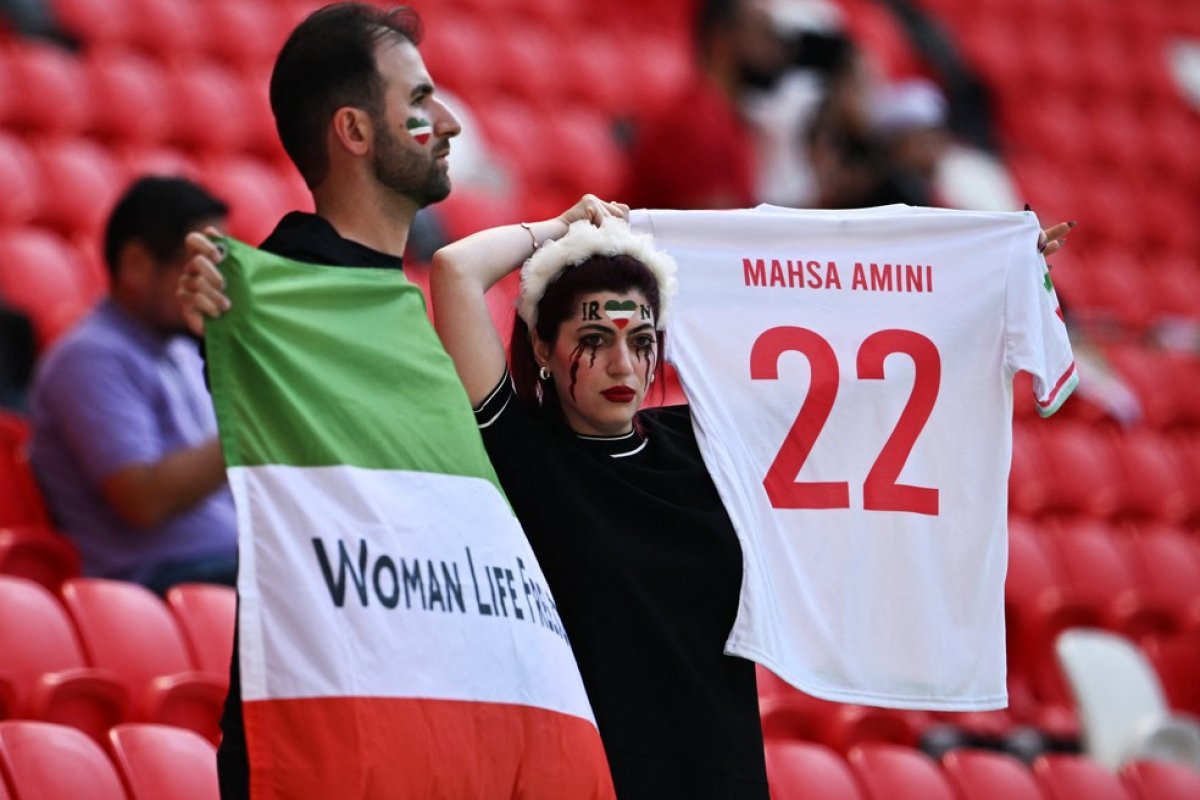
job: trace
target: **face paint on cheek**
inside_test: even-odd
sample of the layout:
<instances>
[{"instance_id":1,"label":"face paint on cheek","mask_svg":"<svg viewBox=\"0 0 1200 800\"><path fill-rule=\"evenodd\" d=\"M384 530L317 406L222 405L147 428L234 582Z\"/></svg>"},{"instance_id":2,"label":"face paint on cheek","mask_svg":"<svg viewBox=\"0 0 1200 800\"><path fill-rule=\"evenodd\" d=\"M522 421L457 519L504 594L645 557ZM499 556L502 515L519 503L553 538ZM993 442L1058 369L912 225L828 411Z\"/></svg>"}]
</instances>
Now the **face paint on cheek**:
<instances>
[{"instance_id":1,"label":"face paint on cheek","mask_svg":"<svg viewBox=\"0 0 1200 800\"><path fill-rule=\"evenodd\" d=\"M580 342L572 352L570 358L570 378L569 391L573 401L575 398L575 389L577 382L577 377L579 366L583 351L587 345Z\"/></svg>"},{"instance_id":2,"label":"face paint on cheek","mask_svg":"<svg viewBox=\"0 0 1200 800\"><path fill-rule=\"evenodd\" d=\"M653 346L649 345L642 347L638 347L635 352L639 361L644 359L645 369L643 379L643 383L644 387L648 388L655 365L656 358L656 354Z\"/></svg>"},{"instance_id":3,"label":"face paint on cheek","mask_svg":"<svg viewBox=\"0 0 1200 800\"><path fill-rule=\"evenodd\" d=\"M418 117L409 117L406 121L406 128L409 134L418 144L423 145L429 141L432 135L432 126L429 121Z\"/></svg>"}]
</instances>

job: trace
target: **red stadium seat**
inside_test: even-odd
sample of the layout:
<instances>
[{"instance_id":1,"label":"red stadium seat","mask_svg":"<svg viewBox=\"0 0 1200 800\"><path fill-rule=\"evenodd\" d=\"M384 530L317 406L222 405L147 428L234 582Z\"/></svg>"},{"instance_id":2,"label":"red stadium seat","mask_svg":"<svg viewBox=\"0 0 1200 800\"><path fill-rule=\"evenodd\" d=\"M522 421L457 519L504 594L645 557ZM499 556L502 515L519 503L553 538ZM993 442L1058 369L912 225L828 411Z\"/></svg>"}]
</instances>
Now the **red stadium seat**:
<instances>
[{"instance_id":1,"label":"red stadium seat","mask_svg":"<svg viewBox=\"0 0 1200 800\"><path fill-rule=\"evenodd\" d=\"M0 195L0 228L17 226L31 222L40 208L42 191L36 160L32 152L21 138L0 130L0 185L5 189Z\"/></svg>"},{"instance_id":2,"label":"red stadium seat","mask_svg":"<svg viewBox=\"0 0 1200 800\"><path fill-rule=\"evenodd\" d=\"M847 756L855 775L864 788L866 800L956 800L954 790L937 763L919 750L892 744L863 744L853 748Z\"/></svg>"},{"instance_id":3,"label":"red stadium seat","mask_svg":"<svg viewBox=\"0 0 1200 800\"><path fill-rule=\"evenodd\" d=\"M1044 469L1041 443L1036 430L1041 420L1030 419L1026 413L1027 422L1014 424L1008 491L1009 509L1013 513L1033 518L1039 515L1049 506L1047 484L1043 477ZM1017 395L1016 406L1027 405L1032 411L1033 403L1029 401L1021 402L1021 395ZM1025 372L1020 374L1025 376L1026 383L1030 380Z\"/></svg>"},{"instance_id":4,"label":"red stadium seat","mask_svg":"<svg viewBox=\"0 0 1200 800\"><path fill-rule=\"evenodd\" d=\"M168 108L174 124L169 141L197 153L228 154L241 150L252 139L253 101L239 75L226 67L210 62L198 61L178 65L166 73L166 80L170 96Z\"/></svg>"},{"instance_id":5,"label":"red stadium seat","mask_svg":"<svg viewBox=\"0 0 1200 800\"><path fill-rule=\"evenodd\" d=\"M1143 650L1159 677L1168 705L1172 710L1190 715L1200 720L1200 649L1200 639L1184 636L1172 637L1157 637L1142 643Z\"/></svg>"},{"instance_id":6,"label":"red stadium seat","mask_svg":"<svg viewBox=\"0 0 1200 800\"><path fill-rule=\"evenodd\" d=\"M25 578L40 584L53 592L57 592L63 581L80 574L80 558L73 544L67 539L46 528L35 526L18 527L0 527L0 574Z\"/></svg>"},{"instance_id":7,"label":"red stadium seat","mask_svg":"<svg viewBox=\"0 0 1200 800\"><path fill-rule=\"evenodd\" d=\"M83 235L99 237L107 218L123 186L123 176L119 167L109 152L93 140L75 138L42 141L34 149L43 190L41 206L34 222L54 229L65 236Z\"/></svg>"},{"instance_id":8,"label":"red stadium seat","mask_svg":"<svg viewBox=\"0 0 1200 800\"><path fill-rule=\"evenodd\" d=\"M1153 598L1170 612L1176 621L1177 629L1186 635L1200 636L1200 539L1183 529L1170 526L1149 526L1141 529L1139 535L1131 539L1127 554L1142 591L1146 595Z\"/></svg>"},{"instance_id":9,"label":"red stadium seat","mask_svg":"<svg viewBox=\"0 0 1200 800\"><path fill-rule=\"evenodd\" d=\"M489 72L495 40L482 21L472 16L444 11L435 24L429 27L428 34L420 48L427 67L439 84L461 96L469 98L487 96L485 89L490 79Z\"/></svg>"},{"instance_id":10,"label":"red stadium seat","mask_svg":"<svg viewBox=\"0 0 1200 800\"><path fill-rule=\"evenodd\" d=\"M200 169L194 157L179 148L168 145L155 145L145 146L126 144L114 145L113 152L128 182L147 175L180 176L199 181Z\"/></svg>"},{"instance_id":11,"label":"red stadium seat","mask_svg":"<svg viewBox=\"0 0 1200 800\"><path fill-rule=\"evenodd\" d=\"M132 0L54 0L51 4L56 18L61 25L79 39L91 51L124 47L133 33L135 8Z\"/></svg>"},{"instance_id":12,"label":"red stadium seat","mask_svg":"<svg viewBox=\"0 0 1200 800\"><path fill-rule=\"evenodd\" d=\"M163 601L142 586L128 582L89 578L77 578L66 581L62 588L63 601L79 633L89 663L116 673L128 689L133 700L135 720L176 725L194 730L214 742L219 738L219 721L226 691L226 682L217 676L192 669L183 637L171 613Z\"/></svg>"},{"instance_id":13,"label":"red stadium seat","mask_svg":"<svg viewBox=\"0 0 1200 800\"><path fill-rule=\"evenodd\" d=\"M1200 771L1183 764L1152 760L1142 760L1128 763L1121 768L1120 774L1133 800L1194 800L1200 796Z\"/></svg>"},{"instance_id":14,"label":"red stadium seat","mask_svg":"<svg viewBox=\"0 0 1200 800\"><path fill-rule=\"evenodd\" d=\"M1133 344L1112 344L1105 349L1105 354L1120 376L1126 381L1137 396L1143 410L1145 422L1152 427L1162 430L1180 427L1187 424L1196 410L1187 406L1185 401L1189 396L1186 388L1165 390L1163 381L1175 374L1173 359L1161 351L1149 349Z\"/></svg>"},{"instance_id":15,"label":"red stadium seat","mask_svg":"<svg viewBox=\"0 0 1200 800\"><path fill-rule=\"evenodd\" d=\"M76 729L50 723L26 720L0 721L0 769L4 774L16 800L128 800L115 767L100 745Z\"/></svg>"},{"instance_id":16,"label":"red stadium seat","mask_svg":"<svg viewBox=\"0 0 1200 800\"><path fill-rule=\"evenodd\" d=\"M288 193L277 171L268 163L259 159L239 155L225 158L215 158L203 163L201 182L230 206L228 233L241 241L254 245L265 239L283 214L290 209Z\"/></svg>"},{"instance_id":17,"label":"red stadium seat","mask_svg":"<svg viewBox=\"0 0 1200 800\"><path fill-rule=\"evenodd\" d=\"M211 56L221 62L244 68L252 69L272 64L292 27L291 22L275 2L268 0L221 0L205 4L202 48Z\"/></svg>"},{"instance_id":18,"label":"red stadium seat","mask_svg":"<svg viewBox=\"0 0 1200 800\"><path fill-rule=\"evenodd\" d=\"M1120 481L1110 443L1097 435L1091 427L1062 421L1049 421L1038 427L1040 437L1044 479L1047 483L1048 501L1046 512L1059 515L1080 515L1105 518L1115 513L1120 497Z\"/></svg>"},{"instance_id":19,"label":"red stadium seat","mask_svg":"<svg viewBox=\"0 0 1200 800\"><path fill-rule=\"evenodd\" d=\"M846 761L835 751L817 743L791 740L767 739L765 747L766 766L771 800L804 800L809 797L824 800L865 800L865 796Z\"/></svg>"},{"instance_id":20,"label":"red stadium seat","mask_svg":"<svg viewBox=\"0 0 1200 800\"><path fill-rule=\"evenodd\" d=\"M218 800L219 794L215 746L192 731L173 727L142 723L116 725L109 733L109 750L130 800Z\"/></svg>"},{"instance_id":21,"label":"red stadium seat","mask_svg":"<svg viewBox=\"0 0 1200 800\"><path fill-rule=\"evenodd\" d=\"M608 118L598 112L587 110L558 112L549 116L547 123L555 147L542 156L546 158L547 178L561 195L564 208L587 191L602 197L614 196L623 180L624 160Z\"/></svg>"},{"instance_id":22,"label":"red stadium seat","mask_svg":"<svg viewBox=\"0 0 1200 800\"><path fill-rule=\"evenodd\" d=\"M44 525L49 523L48 514L39 494L33 490L34 481L25 454L9 450L0 452L0 525L9 526Z\"/></svg>"},{"instance_id":23,"label":"red stadium seat","mask_svg":"<svg viewBox=\"0 0 1200 800\"><path fill-rule=\"evenodd\" d=\"M200 51L205 36L204 27L208 24L205 15L206 6L186 0L129 0L133 13L129 41L131 45L166 63L181 63L193 60Z\"/></svg>"},{"instance_id":24,"label":"red stadium seat","mask_svg":"<svg viewBox=\"0 0 1200 800\"><path fill-rule=\"evenodd\" d=\"M0 231L0 293L11 305L24 311L32 318L38 338L39 347L43 349L87 312L94 301L85 267L79 264L76 255L59 236L45 230L31 227Z\"/></svg>"},{"instance_id":25,"label":"red stadium seat","mask_svg":"<svg viewBox=\"0 0 1200 800\"><path fill-rule=\"evenodd\" d=\"M213 584L189 583L174 586L166 593L166 601L182 632L195 668L227 679L231 660L236 617L236 590L232 587Z\"/></svg>"},{"instance_id":26,"label":"red stadium seat","mask_svg":"<svg viewBox=\"0 0 1200 800\"><path fill-rule=\"evenodd\" d=\"M35 40L21 40L10 44L7 60L10 72L8 87L15 99L13 126L22 130L44 134L71 135L84 131L90 123L93 108L91 95L82 89L86 83L82 64L73 54L59 46Z\"/></svg>"},{"instance_id":27,"label":"red stadium seat","mask_svg":"<svg viewBox=\"0 0 1200 800\"><path fill-rule=\"evenodd\" d=\"M1075 596L1092 610L1103 626L1136 641L1146 636L1174 633L1178 627L1178 622L1170 607L1144 592L1130 555L1129 537L1100 521L1083 519L1063 526L1063 530L1050 538L1059 556L1058 560Z\"/></svg>"},{"instance_id":28,"label":"red stadium seat","mask_svg":"<svg viewBox=\"0 0 1200 800\"><path fill-rule=\"evenodd\" d=\"M561 101L564 89L561 52L576 46L574 42L562 42L537 23L523 22L519 34L496 38L489 48L488 70L485 76L486 96L497 95L510 96L543 109ZM542 118L549 123L554 117L554 113Z\"/></svg>"},{"instance_id":29,"label":"red stadium seat","mask_svg":"<svg viewBox=\"0 0 1200 800\"><path fill-rule=\"evenodd\" d=\"M25 579L0 575L0 660L0 673L9 675L16 689L16 716L77 727L99 742L111 726L128 719L129 694L113 674L87 666L69 618L55 597L41 586Z\"/></svg>"},{"instance_id":30,"label":"red stadium seat","mask_svg":"<svg viewBox=\"0 0 1200 800\"><path fill-rule=\"evenodd\" d=\"M637 108L634 104L642 90L640 86L637 92L627 91L630 84L626 78L637 69L630 61L635 57L632 49L622 47L620 41L610 29L597 28L578 30L573 34L571 46L562 50L559 83L566 102L604 114L612 115L622 112L631 112ZM636 72L639 78L652 79L648 73Z\"/></svg>"},{"instance_id":31,"label":"red stadium seat","mask_svg":"<svg viewBox=\"0 0 1200 800\"><path fill-rule=\"evenodd\" d=\"M1189 517L1194 489L1186 483L1179 459L1165 435L1149 429L1130 429L1113 438L1117 458L1116 462L1121 481L1121 496L1116 514L1121 518L1144 522L1159 522L1165 524L1181 524Z\"/></svg>"},{"instance_id":32,"label":"red stadium seat","mask_svg":"<svg viewBox=\"0 0 1200 800\"><path fill-rule=\"evenodd\" d=\"M1030 721L1041 706L1070 707L1071 701L1054 653L1054 643L1059 633L1069 628L1097 624L1099 615L1077 598L1062 572L1055 553L1046 543L1046 535L1029 526L1019 524L1012 520L1009 529L1009 566L1005 589L1010 708L1018 718ZM1060 729L1057 734L1070 733Z\"/></svg>"},{"instance_id":33,"label":"red stadium seat","mask_svg":"<svg viewBox=\"0 0 1200 800\"><path fill-rule=\"evenodd\" d=\"M957 749L946 754L942 761L944 772L962 800L1044 800L1034 776L1024 764L1013 756L1004 753L964 749Z\"/></svg>"},{"instance_id":34,"label":"red stadium seat","mask_svg":"<svg viewBox=\"0 0 1200 800\"><path fill-rule=\"evenodd\" d=\"M169 110L171 105L168 89L163 79L161 65L145 56L130 52L101 51L90 55L84 62L87 92L94 98L95 106L90 131L99 138L111 144L127 143L145 146L164 143L171 132L173 123Z\"/></svg>"},{"instance_id":35,"label":"red stadium seat","mask_svg":"<svg viewBox=\"0 0 1200 800\"><path fill-rule=\"evenodd\" d=\"M1033 763L1033 772L1047 800L1131 800L1120 778L1096 761L1086 756L1050 753L1039 756Z\"/></svg>"},{"instance_id":36,"label":"red stadium seat","mask_svg":"<svg viewBox=\"0 0 1200 800\"><path fill-rule=\"evenodd\" d=\"M855 745L867 742L885 742L915 747L926 716L922 713L827 701L798 691L771 673L760 668L758 674L761 713L764 737L768 739L817 742L845 754Z\"/></svg>"}]
</instances>

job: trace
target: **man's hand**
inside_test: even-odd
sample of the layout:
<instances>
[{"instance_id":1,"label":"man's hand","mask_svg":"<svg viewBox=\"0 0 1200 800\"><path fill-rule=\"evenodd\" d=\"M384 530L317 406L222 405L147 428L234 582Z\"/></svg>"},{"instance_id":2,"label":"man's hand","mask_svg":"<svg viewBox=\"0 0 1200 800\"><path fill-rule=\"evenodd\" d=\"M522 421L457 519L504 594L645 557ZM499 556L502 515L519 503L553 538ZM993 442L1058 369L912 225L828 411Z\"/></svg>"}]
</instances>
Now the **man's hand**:
<instances>
[{"instance_id":1,"label":"man's hand","mask_svg":"<svg viewBox=\"0 0 1200 800\"><path fill-rule=\"evenodd\" d=\"M177 291L177 297L183 310L186 323L191 331L198 336L203 336L204 319L219 316L230 308L231 304L224 292L225 282L216 265L223 260L225 253L211 237L221 236L220 231L211 227L202 232L189 233L185 240L185 246L190 257L180 276Z\"/></svg>"}]
</instances>

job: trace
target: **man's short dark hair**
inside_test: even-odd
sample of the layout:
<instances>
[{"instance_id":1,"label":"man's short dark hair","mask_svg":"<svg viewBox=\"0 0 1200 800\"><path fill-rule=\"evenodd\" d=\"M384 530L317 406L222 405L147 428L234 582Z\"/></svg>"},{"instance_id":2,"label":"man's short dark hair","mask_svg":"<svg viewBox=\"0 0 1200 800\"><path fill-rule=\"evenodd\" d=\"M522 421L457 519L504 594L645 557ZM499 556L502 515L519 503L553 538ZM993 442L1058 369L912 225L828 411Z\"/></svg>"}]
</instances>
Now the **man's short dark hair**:
<instances>
[{"instance_id":1,"label":"man's short dark hair","mask_svg":"<svg viewBox=\"0 0 1200 800\"><path fill-rule=\"evenodd\" d=\"M121 252L128 243L138 241L145 245L157 261L166 262L184 253L184 238L204 220L227 215L228 206L192 181L177 177L146 176L132 183L117 202L108 220L105 236L104 255L110 276L116 278Z\"/></svg>"},{"instance_id":2,"label":"man's short dark hair","mask_svg":"<svg viewBox=\"0 0 1200 800\"><path fill-rule=\"evenodd\" d=\"M334 112L344 106L360 107L376 118L383 113L383 84L376 65L375 50L380 40L392 35L418 45L423 37L423 25L416 11L406 6L384 9L356 2L346 2L323 7L309 16L291 33L278 55L270 81L270 101L281 143L311 190L321 184L328 170L327 129Z\"/></svg>"}]
</instances>

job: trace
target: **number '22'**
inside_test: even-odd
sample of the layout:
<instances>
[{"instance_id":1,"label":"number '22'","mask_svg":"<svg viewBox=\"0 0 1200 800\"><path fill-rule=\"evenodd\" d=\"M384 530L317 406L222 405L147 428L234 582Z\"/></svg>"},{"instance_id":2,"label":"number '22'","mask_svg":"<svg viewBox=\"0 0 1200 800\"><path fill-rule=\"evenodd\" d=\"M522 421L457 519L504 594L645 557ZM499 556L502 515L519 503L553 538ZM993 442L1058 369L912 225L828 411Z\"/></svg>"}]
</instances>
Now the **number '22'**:
<instances>
[{"instance_id":1,"label":"number '22'","mask_svg":"<svg viewBox=\"0 0 1200 800\"><path fill-rule=\"evenodd\" d=\"M849 508L849 486L847 481L817 481L799 482L795 480L834 406L839 384L839 368L836 355L828 341L810 329L788 326L770 328L757 338L750 353L751 379L778 380L778 359L783 353L793 351L804 355L810 366L810 387L796 418L762 482L773 507L796 509ZM931 515L939 514L939 490L896 482L934 406L939 390L941 374L940 354L932 341L919 333L900 329L886 329L869 335L857 352L857 377L861 380L883 380L885 357L897 353L911 357L916 371L911 394L893 430L868 473L863 485L863 505L866 510L907 512Z\"/></svg>"}]
</instances>

